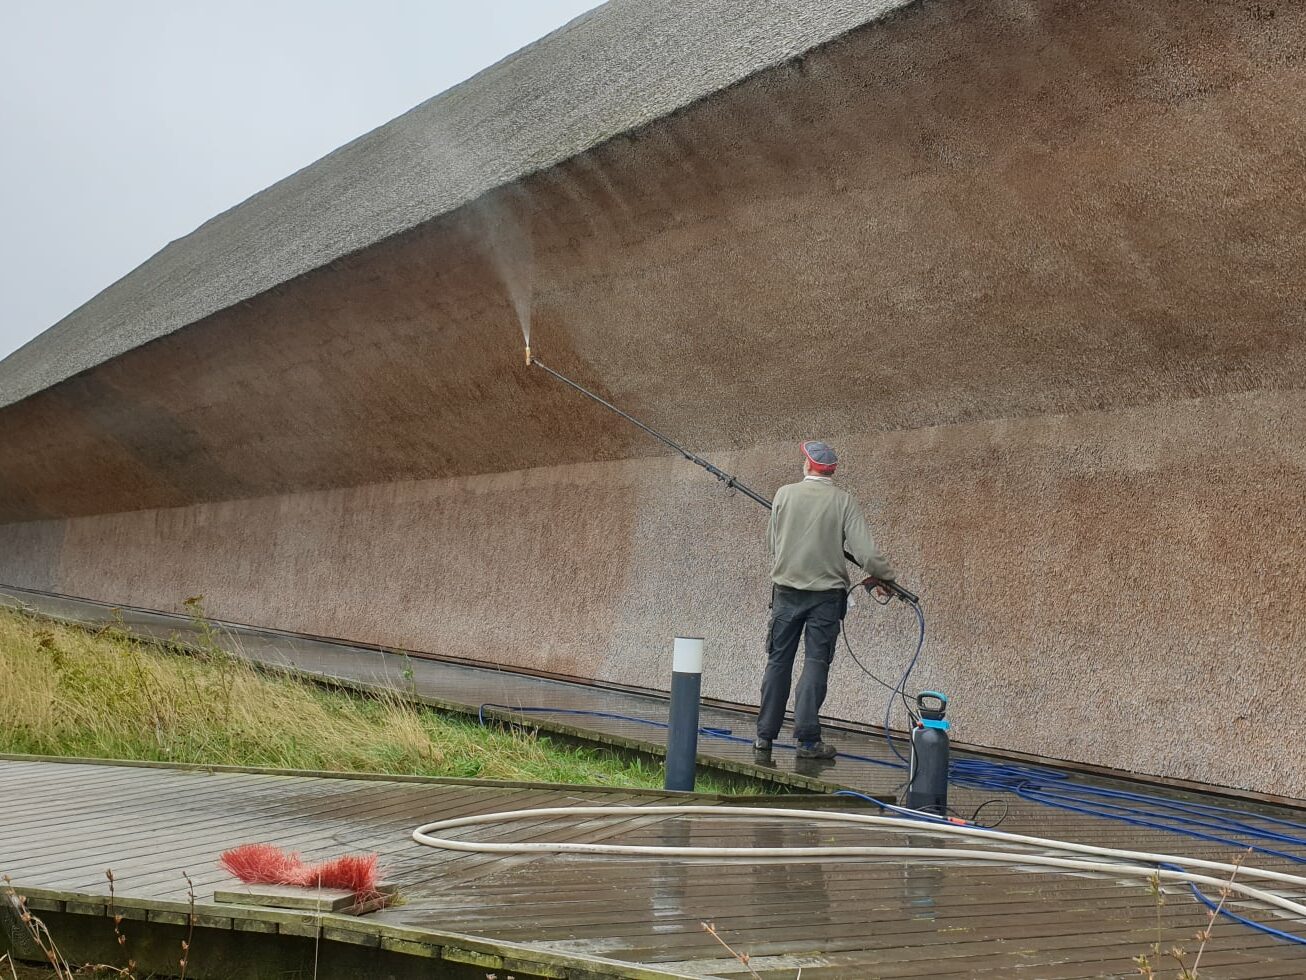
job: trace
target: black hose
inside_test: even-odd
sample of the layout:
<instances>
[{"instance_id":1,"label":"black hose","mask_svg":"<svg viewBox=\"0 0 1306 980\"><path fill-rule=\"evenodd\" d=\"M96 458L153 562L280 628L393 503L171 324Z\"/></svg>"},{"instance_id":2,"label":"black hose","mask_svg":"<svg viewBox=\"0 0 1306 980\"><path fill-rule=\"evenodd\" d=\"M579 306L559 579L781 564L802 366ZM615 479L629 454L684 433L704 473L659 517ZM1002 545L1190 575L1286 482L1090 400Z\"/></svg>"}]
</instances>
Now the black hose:
<instances>
[{"instance_id":1,"label":"black hose","mask_svg":"<svg viewBox=\"0 0 1306 980\"><path fill-rule=\"evenodd\" d=\"M685 459L701 467L731 488L737 490L769 510L773 507L772 501L712 464L686 449L667 436L642 422L586 388L549 367L533 357L530 363L537 367L620 416L682 455Z\"/></svg>"}]
</instances>

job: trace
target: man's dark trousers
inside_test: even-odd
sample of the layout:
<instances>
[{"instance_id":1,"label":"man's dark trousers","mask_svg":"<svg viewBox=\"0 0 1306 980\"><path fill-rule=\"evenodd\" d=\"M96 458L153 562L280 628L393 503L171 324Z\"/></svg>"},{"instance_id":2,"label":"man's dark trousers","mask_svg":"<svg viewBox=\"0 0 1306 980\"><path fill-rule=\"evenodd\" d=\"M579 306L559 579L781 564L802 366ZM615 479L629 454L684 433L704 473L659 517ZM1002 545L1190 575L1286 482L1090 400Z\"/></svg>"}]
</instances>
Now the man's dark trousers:
<instances>
[{"instance_id":1,"label":"man's dark trousers","mask_svg":"<svg viewBox=\"0 0 1306 980\"><path fill-rule=\"evenodd\" d=\"M826 696L829 670L847 601L846 590L806 591L775 585L773 591L772 609L768 641L768 657L762 684L757 733L760 738L774 739L780 731L791 689L793 665L800 639L805 640L804 666L798 684L795 700L795 738L800 742L818 742L821 734L818 715Z\"/></svg>"}]
</instances>

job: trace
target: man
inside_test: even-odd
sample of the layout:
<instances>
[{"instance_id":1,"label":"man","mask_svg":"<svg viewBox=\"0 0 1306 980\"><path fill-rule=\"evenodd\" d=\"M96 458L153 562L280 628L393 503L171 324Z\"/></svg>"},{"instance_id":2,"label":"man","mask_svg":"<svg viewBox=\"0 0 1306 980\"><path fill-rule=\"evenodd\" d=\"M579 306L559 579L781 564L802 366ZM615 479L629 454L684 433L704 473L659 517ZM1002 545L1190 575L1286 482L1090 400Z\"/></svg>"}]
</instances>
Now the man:
<instances>
[{"instance_id":1,"label":"man","mask_svg":"<svg viewBox=\"0 0 1306 980\"><path fill-rule=\"evenodd\" d=\"M883 582L894 582L897 574L878 550L856 501L832 481L839 460L834 450L820 440L802 443L804 481L782 487L775 498L768 531L773 590L768 647L754 751L759 757L769 756L773 739L779 734L790 693L794 660L800 639L805 637L805 659L794 702L794 731L800 759L833 759L837 749L822 740L818 715L826 696L828 675L850 588L845 553L855 560L867 577Z\"/></svg>"}]
</instances>

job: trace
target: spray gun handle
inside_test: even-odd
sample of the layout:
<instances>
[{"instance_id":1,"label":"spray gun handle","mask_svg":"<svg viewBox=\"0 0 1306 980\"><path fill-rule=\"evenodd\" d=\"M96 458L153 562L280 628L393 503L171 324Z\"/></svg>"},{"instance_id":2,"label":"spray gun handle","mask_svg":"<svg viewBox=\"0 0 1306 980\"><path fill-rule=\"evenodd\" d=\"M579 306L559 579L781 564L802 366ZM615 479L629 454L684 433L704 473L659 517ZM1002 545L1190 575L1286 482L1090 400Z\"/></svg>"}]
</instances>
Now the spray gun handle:
<instances>
[{"instance_id":1,"label":"spray gun handle","mask_svg":"<svg viewBox=\"0 0 1306 980\"><path fill-rule=\"evenodd\" d=\"M912 604L919 604L919 596L894 581L887 581L868 576L861 584L869 591L877 588L885 590L891 597L895 597Z\"/></svg>"}]
</instances>

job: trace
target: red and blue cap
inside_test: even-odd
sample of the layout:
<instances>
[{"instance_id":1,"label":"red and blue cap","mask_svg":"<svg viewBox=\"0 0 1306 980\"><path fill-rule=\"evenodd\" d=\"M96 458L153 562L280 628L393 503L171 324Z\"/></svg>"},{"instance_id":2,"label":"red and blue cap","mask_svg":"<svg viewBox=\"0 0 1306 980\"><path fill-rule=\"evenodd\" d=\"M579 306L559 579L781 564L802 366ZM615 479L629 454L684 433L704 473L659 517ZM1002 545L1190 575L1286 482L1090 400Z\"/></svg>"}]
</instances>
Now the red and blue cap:
<instances>
[{"instance_id":1,"label":"red and blue cap","mask_svg":"<svg viewBox=\"0 0 1306 980\"><path fill-rule=\"evenodd\" d=\"M834 473L838 463L838 456L830 446L821 441L812 440L801 443L801 450L815 472L821 475L829 475Z\"/></svg>"}]
</instances>

